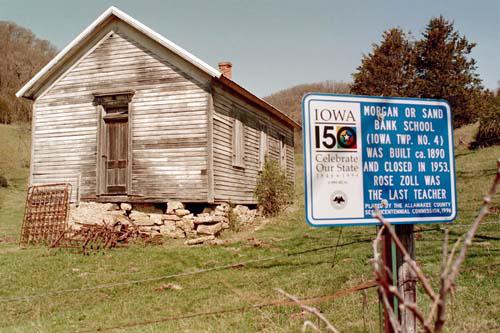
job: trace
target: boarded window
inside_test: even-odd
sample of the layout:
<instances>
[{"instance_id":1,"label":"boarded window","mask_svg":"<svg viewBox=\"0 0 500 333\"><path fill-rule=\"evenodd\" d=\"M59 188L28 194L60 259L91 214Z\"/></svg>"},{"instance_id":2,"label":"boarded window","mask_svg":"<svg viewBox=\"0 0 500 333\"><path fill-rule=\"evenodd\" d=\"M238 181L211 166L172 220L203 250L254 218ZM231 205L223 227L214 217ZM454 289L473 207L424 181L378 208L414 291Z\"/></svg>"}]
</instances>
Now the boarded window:
<instances>
[{"instance_id":1,"label":"boarded window","mask_svg":"<svg viewBox=\"0 0 500 333\"><path fill-rule=\"evenodd\" d=\"M245 139L244 126L240 119L234 119L233 132L233 140L232 144L233 144L232 150L233 154L233 166L243 168L245 165L244 159L245 153Z\"/></svg>"},{"instance_id":2,"label":"boarded window","mask_svg":"<svg viewBox=\"0 0 500 333\"><path fill-rule=\"evenodd\" d=\"M266 156L268 152L268 141L267 128L263 126L262 126L260 131L259 152L259 171L262 171L264 167L265 161Z\"/></svg>"},{"instance_id":3,"label":"boarded window","mask_svg":"<svg viewBox=\"0 0 500 333\"><path fill-rule=\"evenodd\" d=\"M286 144L285 137L284 135L280 135L279 138L279 146L280 160L280 164L282 168L286 171L286 157L287 159L286 152Z\"/></svg>"}]
</instances>

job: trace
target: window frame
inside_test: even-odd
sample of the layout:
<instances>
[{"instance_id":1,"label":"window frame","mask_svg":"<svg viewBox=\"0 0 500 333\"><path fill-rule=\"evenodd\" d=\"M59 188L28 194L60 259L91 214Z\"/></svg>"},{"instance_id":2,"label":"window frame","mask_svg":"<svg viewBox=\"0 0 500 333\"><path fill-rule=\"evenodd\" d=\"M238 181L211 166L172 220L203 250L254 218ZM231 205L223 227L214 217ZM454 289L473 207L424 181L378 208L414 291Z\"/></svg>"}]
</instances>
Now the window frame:
<instances>
[{"instance_id":1,"label":"window frame","mask_svg":"<svg viewBox=\"0 0 500 333\"><path fill-rule=\"evenodd\" d=\"M233 167L243 169L245 168L245 127L243 121L236 117L233 120L232 143L232 163Z\"/></svg>"},{"instance_id":2,"label":"window frame","mask_svg":"<svg viewBox=\"0 0 500 333\"><path fill-rule=\"evenodd\" d=\"M258 158L259 156L258 164L258 168L259 172L262 172L264 168L265 162L266 159L269 151L269 137L268 131L269 133L267 126L263 124L260 124L259 139L259 147Z\"/></svg>"},{"instance_id":3,"label":"window frame","mask_svg":"<svg viewBox=\"0 0 500 333\"><path fill-rule=\"evenodd\" d=\"M286 175L287 165L287 155L286 140L286 136L280 132L278 141L279 145L279 162L281 167L285 173Z\"/></svg>"}]
</instances>

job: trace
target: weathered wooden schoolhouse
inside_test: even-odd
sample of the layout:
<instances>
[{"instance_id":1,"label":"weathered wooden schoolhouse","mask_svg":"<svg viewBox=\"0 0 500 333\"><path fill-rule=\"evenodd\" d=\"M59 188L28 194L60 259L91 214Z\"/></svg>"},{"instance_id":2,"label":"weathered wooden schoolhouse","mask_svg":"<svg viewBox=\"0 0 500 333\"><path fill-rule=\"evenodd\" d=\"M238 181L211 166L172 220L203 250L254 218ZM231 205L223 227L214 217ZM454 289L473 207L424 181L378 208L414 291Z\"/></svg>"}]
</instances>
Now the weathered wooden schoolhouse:
<instances>
[{"instance_id":1,"label":"weathered wooden schoolhouse","mask_svg":"<svg viewBox=\"0 0 500 333\"><path fill-rule=\"evenodd\" d=\"M67 46L35 76L18 91L17 96L33 100L32 149L30 179L32 185L51 183L70 182L74 187L72 200L76 200L76 192L82 201L119 202L163 202L171 200L206 203L231 202L243 204L255 204L253 193L258 175L263 166L265 156L278 159L292 182L294 177L294 151L293 132L299 125L275 108L231 80L231 63L220 63L218 71L115 7L110 7Z\"/></svg>"}]
</instances>

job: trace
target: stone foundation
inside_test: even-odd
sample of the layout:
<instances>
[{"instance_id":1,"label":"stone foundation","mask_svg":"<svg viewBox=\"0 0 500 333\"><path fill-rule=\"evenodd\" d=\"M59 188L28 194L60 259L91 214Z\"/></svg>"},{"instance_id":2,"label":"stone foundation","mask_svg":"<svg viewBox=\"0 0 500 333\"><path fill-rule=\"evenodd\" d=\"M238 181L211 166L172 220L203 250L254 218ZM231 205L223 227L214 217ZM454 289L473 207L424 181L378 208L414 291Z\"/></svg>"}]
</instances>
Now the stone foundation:
<instances>
[{"instance_id":1,"label":"stone foundation","mask_svg":"<svg viewBox=\"0 0 500 333\"><path fill-rule=\"evenodd\" d=\"M127 224L137 225L142 232L150 233L153 237L159 235L166 237L177 239L187 238L186 244L190 245L199 244L213 239L225 230L230 228L230 211L232 210L231 218L236 218L241 225L253 223L260 215L256 209L251 209L245 206L238 205L232 209L227 202L216 206L208 206L200 213L194 214L181 202L173 201L167 203L165 208L158 208L162 205L120 203L122 204L109 203L81 202L78 207L72 206L70 211L69 224L70 229L79 230L83 225L88 224L128 225Z\"/></svg>"}]
</instances>

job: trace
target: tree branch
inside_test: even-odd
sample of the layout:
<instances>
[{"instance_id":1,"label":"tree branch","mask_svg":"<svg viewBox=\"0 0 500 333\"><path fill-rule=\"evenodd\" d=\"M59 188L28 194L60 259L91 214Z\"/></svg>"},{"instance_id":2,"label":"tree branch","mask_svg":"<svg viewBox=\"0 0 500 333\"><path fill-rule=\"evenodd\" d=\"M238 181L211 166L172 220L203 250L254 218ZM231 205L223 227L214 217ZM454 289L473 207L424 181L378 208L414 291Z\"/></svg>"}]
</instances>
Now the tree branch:
<instances>
[{"instance_id":1,"label":"tree branch","mask_svg":"<svg viewBox=\"0 0 500 333\"><path fill-rule=\"evenodd\" d=\"M484 198L483 203L478 215L466 235L460 253L453 263L449 272L445 278L443 275L440 293L440 300L437 306L437 317L434 328L435 328L435 332L440 333L444 325L445 319L445 310L446 296L453 285L454 281L458 274L460 268L466 256L468 248L472 243L472 241L478 229L480 224L489 213L489 207L500 183L500 158L497 162L497 171L495 179L488 193Z\"/></svg>"},{"instance_id":2,"label":"tree branch","mask_svg":"<svg viewBox=\"0 0 500 333\"><path fill-rule=\"evenodd\" d=\"M307 328L311 328L312 329L316 332L321 332L319 328L310 321L309 320L305 320L302 329L302 333L305 333L307 330Z\"/></svg>"},{"instance_id":3,"label":"tree branch","mask_svg":"<svg viewBox=\"0 0 500 333\"><path fill-rule=\"evenodd\" d=\"M432 327L428 324L425 321L424 315L423 314L416 303L410 303L406 302L403 296L395 286L391 286L390 288L389 286L389 291L399 300L400 304L400 308L406 308L413 312L424 328L425 333L426 332L432 332Z\"/></svg>"},{"instance_id":4,"label":"tree branch","mask_svg":"<svg viewBox=\"0 0 500 333\"><path fill-rule=\"evenodd\" d=\"M274 289L294 302L302 308L303 310L308 312L314 315L326 325L326 327L330 332L339 333L339 332L330 322L318 309L314 307L308 306L302 303L301 302L298 298L294 296L289 294L280 288Z\"/></svg>"},{"instance_id":5,"label":"tree branch","mask_svg":"<svg viewBox=\"0 0 500 333\"><path fill-rule=\"evenodd\" d=\"M375 211L374 217L378 220L387 228L390 233L392 238L396 245L403 255L403 259L415 273L422 284L425 290L432 300L436 300L437 296L430 283L427 278L416 263L411 257L401 242L401 241L387 220L385 220L377 208Z\"/></svg>"}]
</instances>

